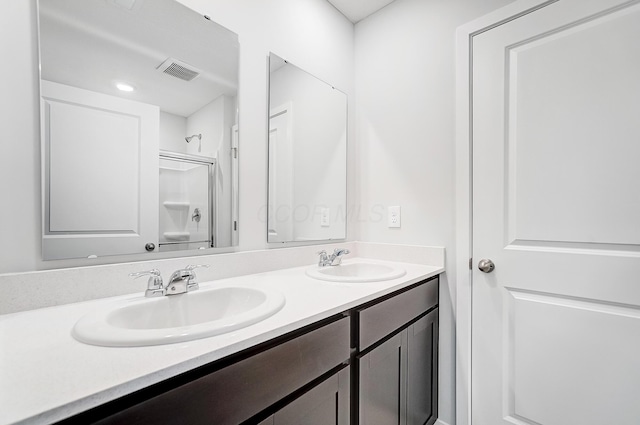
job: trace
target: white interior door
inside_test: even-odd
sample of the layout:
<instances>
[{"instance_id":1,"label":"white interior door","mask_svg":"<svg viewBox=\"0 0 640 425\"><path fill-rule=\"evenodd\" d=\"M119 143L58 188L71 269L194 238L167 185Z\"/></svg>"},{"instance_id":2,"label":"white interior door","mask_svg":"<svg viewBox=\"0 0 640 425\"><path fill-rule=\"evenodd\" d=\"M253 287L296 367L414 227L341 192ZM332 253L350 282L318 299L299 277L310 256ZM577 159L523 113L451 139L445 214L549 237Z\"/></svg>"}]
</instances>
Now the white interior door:
<instances>
[{"instance_id":1,"label":"white interior door","mask_svg":"<svg viewBox=\"0 0 640 425\"><path fill-rule=\"evenodd\" d=\"M42 92L43 186L43 228L42 251L44 260L137 253L145 253L147 244L158 245L158 154L159 110L157 106L137 102L48 81L41 81Z\"/></svg>"},{"instance_id":2,"label":"white interior door","mask_svg":"<svg viewBox=\"0 0 640 425\"><path fill-rule=\"evenodd\" d=\"M604 0L561 0L473 37L473 198L472 425L523 424L564 425L613 424L640 424L640 275L640 5L638 1ZM477 269L479 260L492 259L496 270L486 274Z\"/></svg>"}]
</instances>

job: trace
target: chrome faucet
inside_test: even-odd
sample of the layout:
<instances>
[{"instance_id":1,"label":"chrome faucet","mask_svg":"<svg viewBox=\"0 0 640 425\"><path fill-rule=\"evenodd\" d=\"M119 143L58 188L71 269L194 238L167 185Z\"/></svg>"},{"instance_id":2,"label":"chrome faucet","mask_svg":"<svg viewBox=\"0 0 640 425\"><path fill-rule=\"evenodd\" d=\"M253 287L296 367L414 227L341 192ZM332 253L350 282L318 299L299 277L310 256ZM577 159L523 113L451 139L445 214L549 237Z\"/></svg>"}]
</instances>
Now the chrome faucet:
<instances>
[{"instance_id":1,"label":"chrome faucet","mask_svg":"<svg viewBox=\"0 0 640 425\"><path fill-rule=\"evenodd\" d=\"M342 260L343 256L351 252L347 249L340 249L336 248L332 254L329 256L325 250L318 252L319 258L318 267L332 266L336 266L340 265Z\"/></svg>"},{"instance_id":2,"label":"chrome faucet","mask_svg":"<svg viewBox=\"0 0 640 425\"><path fill-rule=\"evenodd\" d=\"M199 285L196 280L196 276L194 269L201 267L210 267L207 265L189 265L183 269L180 269L174 272L171 276L168 283L164 286L159 270L155 269L136 273L131 273L129 276L136 278L143 276L149 275L148 287L145 293L145 297L154 297L168 295L177 295L199 289Z\"/></svg>"},{"instance_id":3,"label":"chrome faucet","mask_svg":"<svg viewBox=\"0 0 640 425\"><path fill-rule=\"evenodd\" d=\"M186 268L175 271L171 276L168 283L165 288L166 295L175 295L199 289L199 285L196 280L196 276L194 270L195 268L204 267L210 267L207 265L188 265Z\"/></svg>"}]
</instances>

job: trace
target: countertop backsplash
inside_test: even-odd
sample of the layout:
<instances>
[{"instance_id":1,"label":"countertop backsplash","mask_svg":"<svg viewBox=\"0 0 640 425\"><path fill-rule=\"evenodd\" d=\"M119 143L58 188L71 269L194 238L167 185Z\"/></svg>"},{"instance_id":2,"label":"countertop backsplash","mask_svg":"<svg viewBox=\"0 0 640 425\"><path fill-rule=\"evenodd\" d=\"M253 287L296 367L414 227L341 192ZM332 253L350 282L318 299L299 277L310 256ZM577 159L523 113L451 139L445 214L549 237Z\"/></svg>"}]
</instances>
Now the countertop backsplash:
<instances>
[{"instance_id":1,"label":"countertop backsplash","mask_svg":"<svg viewBox=\"0 0 640 425\"><path fill-rule=\"evenodd\" d=\"M129 273L153 269L159 269L165 279L174 271L191 264L204 264L210 267L197 270L198 280L203 282L276 270L315 264L317 257L317 251L324 249L328 251L337 248L345 248L351 251L348 257L359 257L444 267L445 257L444 248L423 246L386 244L354 241L348 242L287 248L249 251L126 263L90 266L31 272L0 274L0 289L3 295L0 299L0 315L138 292L144 292L148 280L144 277L135 280L129 277Z\"/></svg>"}]
</instances>

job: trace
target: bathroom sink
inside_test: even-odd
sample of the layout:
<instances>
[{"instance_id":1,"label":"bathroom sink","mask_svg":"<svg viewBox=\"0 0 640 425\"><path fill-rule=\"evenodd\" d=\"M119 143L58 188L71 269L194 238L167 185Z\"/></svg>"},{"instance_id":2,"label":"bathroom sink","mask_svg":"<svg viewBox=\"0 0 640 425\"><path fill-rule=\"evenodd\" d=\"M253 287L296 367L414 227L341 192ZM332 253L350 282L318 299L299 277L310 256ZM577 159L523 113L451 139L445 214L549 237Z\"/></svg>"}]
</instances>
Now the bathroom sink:
<instances>
[{"instance_id":1,"label":"bathroom sink","mask_svg":"<svg viewBox=\"0 0 640 425\"><path fill-rule=\"evenodd\" d=\"M111 306L85 315L73 326L72 335L79 341L93 345L126 347L156 345L187 341L227 333L256 323L278 312L285 304L285 297L277 291L264 288L236 287L222 287L213 289L203 289L179 295L150 298L137 298L115 303Z\"/></svg>"},{"instance_id":2,"label":"bathroom sink","mask_svg":"<svg viewBox=\"0 0 640 425\"><path fill-rule=\"evenodd\" d=\"M406 274L405 270L401 268L379 263L359 261L349 261L337 266L327 266L323 267L313 266L306 270L306 274L313 278L326 281L348 283L361 283L391 280L402 276Z\"/></svg>"}]
</instances>

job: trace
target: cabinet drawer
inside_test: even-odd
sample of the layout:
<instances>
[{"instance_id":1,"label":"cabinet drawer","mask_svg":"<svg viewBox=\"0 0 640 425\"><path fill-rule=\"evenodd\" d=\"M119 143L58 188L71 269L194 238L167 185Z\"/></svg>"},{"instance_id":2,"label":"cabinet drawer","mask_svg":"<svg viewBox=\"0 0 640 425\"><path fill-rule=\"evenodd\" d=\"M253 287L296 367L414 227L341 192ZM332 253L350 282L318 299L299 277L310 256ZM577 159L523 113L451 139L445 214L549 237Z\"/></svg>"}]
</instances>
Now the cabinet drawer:
<instances>
[{"instance_id":1,"label":"cabinet drawer","mask_svg":"<svg viewBox=\"0 0 640 425\"><path fill-rule=\"evenodd\" d=\"M131 423L142 424L199 424L236 425L246 420L326 372L348 360L350 355L349 338L350 327L348 318L343 318L327 325L188 383L131 407L99 422L101 424Z\"/></svg>"},{"instance_id":2,"label":"cabinet drawer","mask_svg":"<svg viewBox=\"0 0 640 425\"><path fill-rule=\"evenodd\" d=\"M418 316L438 304L438 277L376 304L359 310L360 323L359 336L359 349L363 350L379 340L405 325Z\"/></svg>"}]
</instances>

